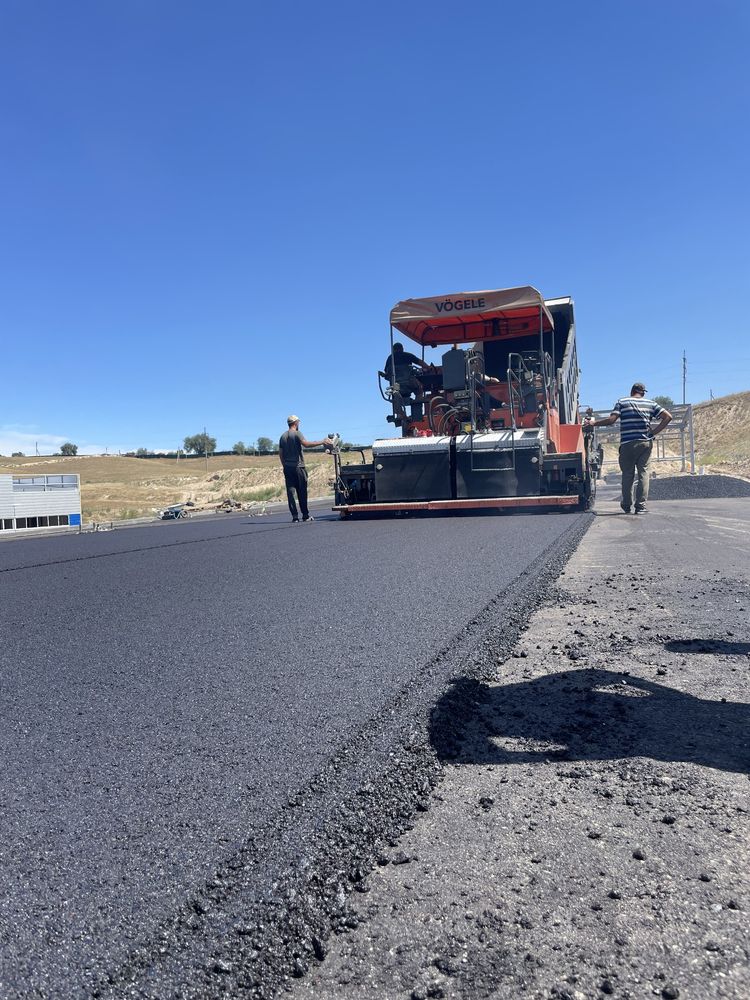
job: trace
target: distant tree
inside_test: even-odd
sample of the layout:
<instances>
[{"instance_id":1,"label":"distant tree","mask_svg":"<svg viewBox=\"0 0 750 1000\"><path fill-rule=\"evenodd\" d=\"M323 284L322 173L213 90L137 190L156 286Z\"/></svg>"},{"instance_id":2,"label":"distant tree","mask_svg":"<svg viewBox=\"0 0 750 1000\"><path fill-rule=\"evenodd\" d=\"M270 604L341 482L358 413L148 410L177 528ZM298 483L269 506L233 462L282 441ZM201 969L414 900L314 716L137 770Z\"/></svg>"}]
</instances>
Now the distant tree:
<instances>
[{"instance_id":1,"label":"distant tree","mask_svg":"<svg viewBox=\"0 0 750 1000\"><path fill-rule=\"evenodd\" d=\"M135 455L137 457L146 457L150 454L149 450L143 447L141 447L136 450Z\"/></svg>"},{"instance_id":2,"label":"distant tree","mask_svg":"<svg viewBox=\"0 0 750 1000\"><path fill-rule=\"evenodd\" d=\"M341 445L341 449L344 450L350 450L354 448L354 445L350 442L343 442Z\"/></svg>"},{"instance_id":3,"label":"distant tree","mask_svg":"<svg viewBox=\"0 0 750 1000\"><path fill-rule=\"evenodd\" d=\"M260 454L265 454L271 453L274 449L273 441L269 438L260 436L257 440L257 448Z\"/></svg>"},{"instance_id":4,"label":"distant tree","mask_svg":"<svg viewBox=\"0 0 750 1000\"><path fill-rule=\"evenodd\" d=\"M60 450L60 454L64 456L77 456L78 446L70 442L66 442L61 446Z\"/></svg>"},{"instance_id":5,"label":"distant tree","mask_svg":"<svg viewBox=\"0 0 750 1000\"><path fill-rule=\"evenodd\" d=\"M233 452L238 455L243 455L247 453L248 449L243 441L239 441L233 445Z\"/></svg>"},{"instance_id":6,"label":"distant tree","mask_svg":"<svg viewBox=\"0 0 750 1000\"><path fill-rule=\"evenodd\" d=\"M653 401L664 408L668 410L676 405L674 400L670 397L666 395L658 395L653 397Z\"/></svg>"},{"instance_id":7,"label":"distant tree","mask_svg":"<svg viewBox=\"0 0 750 1000\"><path fill-rule=\"evenodd\" d=\"M198 455L211 454L216 450L216 439L205 433L202 433L184 438L184 448L186 452L193 452Z\"/></svg>"},{"instance_id":8,"label":"distant tree","mask_svg":"<svg viewBox=\"0 0 750 1000\"><path fill-rule=\"evenodd\" d=\"M15 451L17 452L12 452L12 456L10 457L25 457L24 453L20 451Z\"/></svg>"}]
</instances>

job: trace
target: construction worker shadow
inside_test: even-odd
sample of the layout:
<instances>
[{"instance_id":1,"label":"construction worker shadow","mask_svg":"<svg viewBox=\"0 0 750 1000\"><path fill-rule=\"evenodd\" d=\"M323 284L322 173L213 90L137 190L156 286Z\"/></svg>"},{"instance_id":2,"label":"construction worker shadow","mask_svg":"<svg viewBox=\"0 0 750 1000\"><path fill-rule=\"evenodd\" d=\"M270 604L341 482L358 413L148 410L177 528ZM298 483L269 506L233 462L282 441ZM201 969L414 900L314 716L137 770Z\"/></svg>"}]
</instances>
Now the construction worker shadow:
<instances>
[{"instance_id":1,"label":"construction worker shadow","mask_svg":"<svg viewBox=\"0 0 750 1000\"><path fill-rule=\"evenodd\" d=\"M457 764L499 764L620 759L643 756L662 761L683 761L732 772L750 773L750 704L700 699L661 684L605 670L590 669L558 673L520 683L494 686L465 678L457 679L433 710L430 724L432 744L441 759Z\"/></svg>"}]
</instances>

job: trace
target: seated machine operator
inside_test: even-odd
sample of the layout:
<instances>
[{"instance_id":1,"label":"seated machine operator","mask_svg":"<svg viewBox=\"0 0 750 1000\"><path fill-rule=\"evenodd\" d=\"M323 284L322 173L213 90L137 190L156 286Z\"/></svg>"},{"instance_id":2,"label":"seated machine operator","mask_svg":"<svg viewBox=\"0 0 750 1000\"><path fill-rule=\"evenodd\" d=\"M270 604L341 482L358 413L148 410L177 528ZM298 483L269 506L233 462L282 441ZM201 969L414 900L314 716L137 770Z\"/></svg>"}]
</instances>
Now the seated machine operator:
<instances>
[{"instance_id":1,"label":"seated machine operator","mask_svg":"<svg viewBox=\"0 0 750 1000\"><path fill-rule=\"evenodd\" d=\"M403 397L413 394L418 397L422 391L422 385L416 376L414 365L424 372L430 368L428 364L409 352L405 352L403 344L396 342L393 346L393 355L389 354L384 366L385 375L390 379L398 383L400 392Z\"/></svg>"},{"instance_id":2,"label":"seated machine operator","mask_svg":"<svg viewBox=\"0 0 750 1000\"><path fill-rule=\"evenodd\" d=\"M542 372L542 363L537 352L530 352L522 356L524 365L520 372L520 388L522 403L522 412L527 413L537 411L539 407L539 395L544 392L544 380Z\"/></svg>"}]
</instances>

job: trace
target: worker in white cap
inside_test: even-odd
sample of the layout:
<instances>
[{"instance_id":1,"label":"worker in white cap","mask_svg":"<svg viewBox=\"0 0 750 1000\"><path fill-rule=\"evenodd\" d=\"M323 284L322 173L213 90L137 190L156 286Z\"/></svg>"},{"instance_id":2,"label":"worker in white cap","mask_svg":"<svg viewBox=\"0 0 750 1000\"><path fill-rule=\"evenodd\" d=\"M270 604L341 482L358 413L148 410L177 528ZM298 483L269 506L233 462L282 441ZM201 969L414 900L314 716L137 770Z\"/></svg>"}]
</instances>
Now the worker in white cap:
<instances>
[{"instance_id":1,"label":"worker in white cap","mask_svg":"<svg viewBox=\"0 0 750 1000\"><path fill-rule=\"evenodd\" d=\"M288 430L281 435L279 442L279 456L284 474L289 509L294 523L300 522L299 514L301 510L303 522L314 521L308 510L307 483L307 471L305 465L303 449L324 446L333 446L332 437L317 441L308 442L299 431L300 418L292 413L287 418ZM297 498L299 502L299 511L297 505Z\"/></svg>"}]
</instances>

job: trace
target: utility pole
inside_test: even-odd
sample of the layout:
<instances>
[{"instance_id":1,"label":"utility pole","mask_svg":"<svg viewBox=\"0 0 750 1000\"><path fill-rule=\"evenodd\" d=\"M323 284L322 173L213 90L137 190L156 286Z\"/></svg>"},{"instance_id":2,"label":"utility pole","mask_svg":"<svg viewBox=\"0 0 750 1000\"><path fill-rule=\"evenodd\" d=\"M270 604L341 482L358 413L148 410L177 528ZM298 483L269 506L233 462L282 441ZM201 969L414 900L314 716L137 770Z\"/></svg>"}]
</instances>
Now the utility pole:
<instances>
[{"instance_id":1,"label":"utility pole","mask_svg":"<svg viewBox=\"0 0 750 1000\"><path fill-rule=\"evenodd\" d=\"M683 354L683 363L682 386L682 402L684 406L686 402L686 386L687 368L686 353L684 349Z\"/></svg>"},{"instance_id":2,"label":"utility pole","mask_svg":"<svg viewBox=\"0 0 750 1000\"><path fill-rule=\"evenodd\" d=\"M206 428L204 424L204 447L205 463L206 477L208 474L208 464L207 441Z\"/></svg>"}]
</instances>

